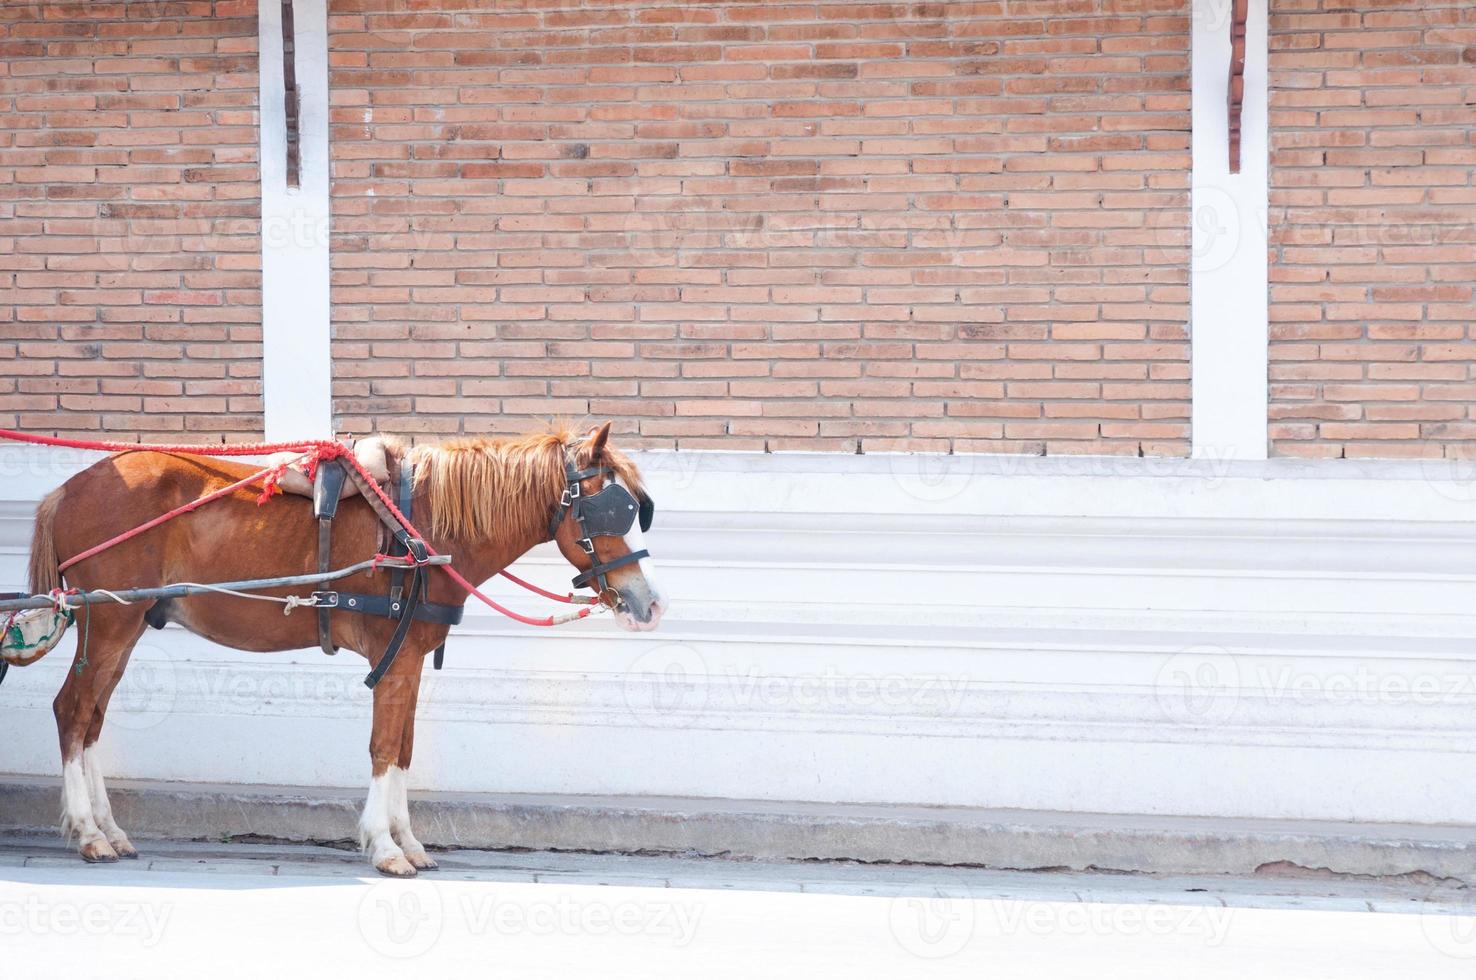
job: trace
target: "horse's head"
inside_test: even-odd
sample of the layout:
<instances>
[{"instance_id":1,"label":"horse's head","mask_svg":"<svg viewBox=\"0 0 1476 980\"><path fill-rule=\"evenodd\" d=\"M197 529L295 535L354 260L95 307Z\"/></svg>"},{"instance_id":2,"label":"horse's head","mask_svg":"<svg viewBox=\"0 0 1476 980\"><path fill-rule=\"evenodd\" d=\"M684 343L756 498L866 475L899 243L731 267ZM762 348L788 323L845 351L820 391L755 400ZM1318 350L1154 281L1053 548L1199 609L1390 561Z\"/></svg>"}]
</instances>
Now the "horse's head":
<instances>
[{"instance_id":1,"label":"horse's head","mask_svg":"<svg viewBox=\"0 0 1476 980\"><path fill-rule=\"evenodd\" d=\"M614 611L618 623L626 629L640 631L655 630L667 605L654 580L654 565L645 548L642 532L649 529L654 509L632 461L608 445L610 423L606 422L583 440L566 446L566 488L551 522L550 533L564 556L581 572L574 580L576 587L591 587Z\"/></svg>"}]
</instances>

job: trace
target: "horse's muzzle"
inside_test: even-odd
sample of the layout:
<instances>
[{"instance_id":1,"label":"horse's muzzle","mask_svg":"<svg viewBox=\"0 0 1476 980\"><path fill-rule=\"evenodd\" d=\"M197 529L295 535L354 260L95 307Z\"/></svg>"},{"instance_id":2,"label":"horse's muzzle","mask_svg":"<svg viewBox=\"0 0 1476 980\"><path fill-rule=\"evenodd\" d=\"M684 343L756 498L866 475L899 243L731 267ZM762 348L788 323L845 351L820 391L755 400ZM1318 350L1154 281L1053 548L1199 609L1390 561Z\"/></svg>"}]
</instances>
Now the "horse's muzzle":
<instances>
[{"instance_id":1,"label":"horse's muzzle","mask_svg":"<svg viewBox=\"0 0 1476 980\"><path fill-rule=\"evenodd\" d=\"M632 631L643 632L655 630L658 626L666 607L665 600L658 596L647 602L632 603L622 595L622 602L616 607L615 614L616 622L624 629Z\"/></svg>"}]
</instances>

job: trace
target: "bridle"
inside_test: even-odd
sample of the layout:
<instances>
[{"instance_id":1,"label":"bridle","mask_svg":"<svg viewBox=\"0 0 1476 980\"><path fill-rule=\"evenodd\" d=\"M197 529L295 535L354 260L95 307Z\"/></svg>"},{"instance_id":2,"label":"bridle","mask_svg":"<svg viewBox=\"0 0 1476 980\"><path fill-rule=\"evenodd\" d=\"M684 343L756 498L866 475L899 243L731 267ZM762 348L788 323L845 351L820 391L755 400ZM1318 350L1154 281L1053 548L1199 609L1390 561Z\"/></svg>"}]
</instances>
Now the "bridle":
<instances>
[{"instance_id":1,"label":"bridle","mask_svg":"<svg viewBox=\"0 0 1476 980\"><path fill-rule=\"evenodd\" d=\"M638 500L619 482L608 482L597 492L586 496L582 491L582 481L594 476L613 477L615 472L605 465L578 469L570 456L565 456L566 486L550 520L549 537L553 539L566 514L571 514L581 530L578 545L591 561L591 568L573 578L573 587L582 588L593 583L602 599L611 590L607 582L607 573L649 557L648 549L640 549L607 562L601 562L595 552L594 537L624 537L638 518L643 532L650 529L654 515L654 503L648 495ZM613 608L620 601L616 592L616 598L608 601Z\"/></svg>"}]
</instances>

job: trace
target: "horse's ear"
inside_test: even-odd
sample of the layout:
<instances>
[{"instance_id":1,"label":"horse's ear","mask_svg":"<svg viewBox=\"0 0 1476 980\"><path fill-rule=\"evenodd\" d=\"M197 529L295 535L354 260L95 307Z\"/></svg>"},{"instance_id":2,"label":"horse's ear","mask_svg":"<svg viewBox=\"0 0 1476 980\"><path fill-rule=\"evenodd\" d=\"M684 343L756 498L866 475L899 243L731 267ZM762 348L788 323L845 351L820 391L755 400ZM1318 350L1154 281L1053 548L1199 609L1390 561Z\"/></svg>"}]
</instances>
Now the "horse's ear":
<instances>
[{"instance_id":1,"label":"horse's ear","mask_svg":"<svg viewBox=\"0 0 1476 980\"><path fill-rule=\"evenodd\" d=\"M586 459L593 460L599 457L606 445L610 432L612 423L607 421L597 428L592 430L585 444Z\"/></svg>"}]
</instances>

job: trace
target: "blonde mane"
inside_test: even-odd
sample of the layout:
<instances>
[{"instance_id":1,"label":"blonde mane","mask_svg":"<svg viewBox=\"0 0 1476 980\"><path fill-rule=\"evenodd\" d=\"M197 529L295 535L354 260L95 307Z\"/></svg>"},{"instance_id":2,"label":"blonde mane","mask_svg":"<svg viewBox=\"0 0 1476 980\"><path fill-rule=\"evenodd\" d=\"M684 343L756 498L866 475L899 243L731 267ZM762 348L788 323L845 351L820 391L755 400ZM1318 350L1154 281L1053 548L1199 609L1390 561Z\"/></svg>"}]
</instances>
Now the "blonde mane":
<instances>
[{"instance_id":1,"label":"blonde mane","mask_svg":"<svg viewBox=\"0 0 1476 980\"><path fill-rule=\"evenodd\" d=\"M548 520L565 487L565 458L572 445L576 450L575 465L584 469L597 461L588 457L587 443L573 443L569 430L562 429L515 438L470 438L414 447L405 456L416 464L415 489L426 493L431 515L429 534L446 541L494 542L546 535ZM599 454L599 463L610 468L638 498L644 495L641 478L633 463L623 454L607 445Z\"/></svg>"}]
</instances>

